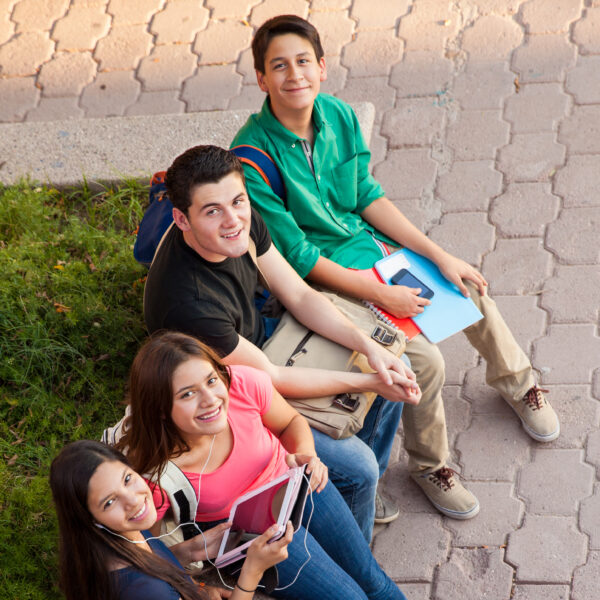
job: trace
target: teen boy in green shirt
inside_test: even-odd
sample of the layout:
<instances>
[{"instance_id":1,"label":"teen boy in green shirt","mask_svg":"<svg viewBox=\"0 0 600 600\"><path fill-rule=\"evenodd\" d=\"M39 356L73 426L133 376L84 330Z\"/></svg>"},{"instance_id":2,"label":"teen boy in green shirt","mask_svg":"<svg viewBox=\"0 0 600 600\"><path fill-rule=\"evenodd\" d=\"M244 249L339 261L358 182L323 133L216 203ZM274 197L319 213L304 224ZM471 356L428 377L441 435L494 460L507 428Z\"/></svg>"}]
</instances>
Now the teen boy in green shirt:
<instances>
[{"instance_id":1,"label":"teen boy in green shirt","mask_svg":"<svg viewBox=\"0 0 600 600\"><path fill-rule=\"evenodd\" d=\"M471 296L485 318L464 331L471 343L487 361L486 379L517 413L526 431L537 441L553 441L560 433L558 418L534 380L531 364L516 342L486 290L487 282L475 268L447 253L416 229L385 196L381 187L368 172L369 153L352 109L341 100L319 93L321 81L326 79L326 68L318 32L310 23L294 15L283 15L264 22L254 37L252 48L259 87L268 94L260 113L251 116L231 144L249 144L267 152L275 161L283 177L287 196L284 204L253 168L245 167L247 187L252 201L266 222L276 246L302 277L352 296L374 302L399 317L411 317L423 311L430 301L419 297L420 289L386 285L367 280L344 267L366 269L386 253L385 244L405 246L432 260L448 280L456 284L465 296ZM405 441L411 475L439 511L450 517L467 520L479 511L478 500L463 487L453 471L445 466L448 455L447 434L441 392L444 381L444 361L437 347L418 334L406 348L423 394L419 406L405 406L403 417Z\"/></svg>"}]
</instances>

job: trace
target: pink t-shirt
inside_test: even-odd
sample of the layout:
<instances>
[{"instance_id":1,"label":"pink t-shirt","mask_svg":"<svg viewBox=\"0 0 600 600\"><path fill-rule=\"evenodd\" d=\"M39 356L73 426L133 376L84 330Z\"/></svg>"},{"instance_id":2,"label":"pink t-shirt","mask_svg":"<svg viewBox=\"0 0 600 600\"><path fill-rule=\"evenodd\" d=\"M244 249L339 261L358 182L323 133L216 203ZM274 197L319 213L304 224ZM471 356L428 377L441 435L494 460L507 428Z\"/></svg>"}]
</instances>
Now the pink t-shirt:
<instances>
[{"instance_id":1,"label":"pink t-shirt","mask_svg":"<svg viewBox=\"0 0 600 600\"><path fill-rule=\"evenodd\" d=\"M230 366L231 386L229 392L228 422L231 427L233 435L233 448L228 458L217 470L202 475L199 504L196 516L196 521L210 521L228 518L232 503L240 496L259 487L284 473L288 468L285 460L286 452L276 436L263 425L261 418L270 408L272 397L272 383L269 375L262 371L246 366ZM151 485L158 518L162 518L170 506L169 498L156 487ZM198 495L199 482L200 478L199 473L184 472Z\"/></svg>"}]
</instances>

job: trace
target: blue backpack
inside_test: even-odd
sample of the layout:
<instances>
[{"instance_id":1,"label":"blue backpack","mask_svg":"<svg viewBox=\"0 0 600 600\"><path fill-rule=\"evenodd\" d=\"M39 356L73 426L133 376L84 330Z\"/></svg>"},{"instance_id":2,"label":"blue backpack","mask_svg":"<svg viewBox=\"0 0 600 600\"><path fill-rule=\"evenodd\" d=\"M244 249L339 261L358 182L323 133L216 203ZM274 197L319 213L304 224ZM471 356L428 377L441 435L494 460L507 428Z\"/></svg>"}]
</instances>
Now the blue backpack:
<instances>
[{"instance_id":1,"label":"blue backpack","mask_svg":"<svg viewBox=\"0 0 600 600\"><path fill-rule=\"evenodd\" d=\"M166 187L164 182L166 171L160 171L153 174L150 184L149 204L139 225L133 251L134 257L138 262L149 268L161 240L173 222L172 210L173 206L166 193ZM255 168L265 181L281 199L285 201L286 193L282 177L272 158L261 149L248 145L240 145L230 149L241 161Z\"/></svg>"}]
</instances>

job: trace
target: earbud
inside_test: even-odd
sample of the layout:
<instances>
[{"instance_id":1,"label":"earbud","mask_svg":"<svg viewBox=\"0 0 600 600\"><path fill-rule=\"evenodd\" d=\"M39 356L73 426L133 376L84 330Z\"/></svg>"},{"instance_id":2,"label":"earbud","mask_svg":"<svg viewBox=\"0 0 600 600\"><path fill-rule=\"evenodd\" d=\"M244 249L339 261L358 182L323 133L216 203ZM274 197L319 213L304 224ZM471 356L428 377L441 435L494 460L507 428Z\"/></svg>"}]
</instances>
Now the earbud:
<instances>
[{"instance_id":1,"label":"earbud","mask_svg":"<svg viewBox=\"0 0 600 600\"><path fill-rule=\"evenodd\" d=\"M107 531L107 528L103 525L99 523L94 523L95 526L100 529L106 529Z\"/></svg>"}]
</instances>

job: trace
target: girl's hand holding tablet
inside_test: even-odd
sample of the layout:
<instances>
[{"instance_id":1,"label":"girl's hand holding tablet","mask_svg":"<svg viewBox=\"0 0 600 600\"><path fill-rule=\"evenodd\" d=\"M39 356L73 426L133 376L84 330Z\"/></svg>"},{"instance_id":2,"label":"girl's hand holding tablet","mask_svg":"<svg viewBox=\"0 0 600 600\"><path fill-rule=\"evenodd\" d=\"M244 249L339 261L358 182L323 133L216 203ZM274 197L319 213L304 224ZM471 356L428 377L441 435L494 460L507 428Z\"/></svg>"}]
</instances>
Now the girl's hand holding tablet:
<instances>
[{"instance_id":1,"label":"girl's hand holding tablet","mask_svg":"<svg viewBox=\"0 0 600 600\"><path fill-rule=\"evenodd\" d=\"M323 490L328 481L328 470L326 465L322 463L318 457L304 454L297 453L295 454L288 454L286 457L286 463L290 468L297 467L307 464L306 473L307 475L311 475L310 480L311 491L315 491L319 493Z\"/></svg>"}]
</instances>

